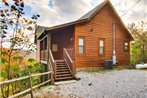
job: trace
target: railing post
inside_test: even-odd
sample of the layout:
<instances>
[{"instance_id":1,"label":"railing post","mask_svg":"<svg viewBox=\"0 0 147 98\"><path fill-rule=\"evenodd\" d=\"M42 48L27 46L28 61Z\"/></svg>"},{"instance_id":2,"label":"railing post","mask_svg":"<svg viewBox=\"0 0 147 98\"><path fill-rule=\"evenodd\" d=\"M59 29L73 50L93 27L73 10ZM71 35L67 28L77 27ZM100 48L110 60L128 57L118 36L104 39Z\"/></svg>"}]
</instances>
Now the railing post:
<instances>
[{"instance_id":1,"label":"railing post","mask_svg":"<svg viewBox=\"0 0 147 98\"><path fill-rule=\"evenodd\" d=\"M31 94L31 98L33 98L33 91L31 78L30 71L29 73L29 82L31 90L30 92Z\"/></svg>"},{"instance_id":2,"label":"railing post","mask_svg":"<svg viewBox=\"0 0 147 98\"><path fill-rule=\"evenodd\" d=\"M51 83L54 84L53 73L52 71L51 74Z\"/></svg>"},{"instance_id":3,"label":"railing post","mask_svg":"<svg viewBox=\"0 0 147 98\"><path fill-rule=\"evenodd\" d=\"M54 62L54 79L56 79L56 62Z\"/></svg>"},{"instance_id":4,"label":"railing post","mask_svg":"<svg viewBox=\"0 0 147 98\"><path fill-rule=\"evenodd\" d=\"M51 65L53 69L52 72L53 70L53 75L55 80L56 78L56 63L53 57L51 50L49 48L49 57L51 64Z\"/></svg>"},{"instance_id":5,"label":"railing post","mask_svg":"<svg viewBox=\"0 0 147 98\"><path fill-rule=\"evenodd\" d=\"M73 61L73 65L72 63L73 67L72 68L73 70L73 77L75 77L76 72L75 63Z\"/></svg>"},{"instance_id":6,"label":"railing post","mask_svg":"<svg viewBox=\"0 0 147 98\"><path fill-rule=\"evenodd\" d=\"M1 88L2 97L5 98L4 92L3 89L3 85L1 85L0 84Z\"/></svg>"},{"instance_id":7,"label":"railing post","mask_svg":"<svg viewBox=\"0 0 147 98\"><path fill-rule=\"evenodd\" d=\"M66 61L67 62L70 69L72 73L72 76L75 77L75 67L74 63L72 59L73 58L72 55L72 49L68 50L65 48L63 50L63 57Z\"/></svg>"}]
</instances>

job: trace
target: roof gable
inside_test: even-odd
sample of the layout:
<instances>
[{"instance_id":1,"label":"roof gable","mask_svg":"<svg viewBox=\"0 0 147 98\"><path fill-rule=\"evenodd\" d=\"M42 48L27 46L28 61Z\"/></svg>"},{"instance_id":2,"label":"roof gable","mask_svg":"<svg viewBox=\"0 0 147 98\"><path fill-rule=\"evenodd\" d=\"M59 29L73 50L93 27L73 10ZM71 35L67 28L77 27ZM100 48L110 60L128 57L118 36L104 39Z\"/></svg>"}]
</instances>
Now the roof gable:
<instances>
[{"instance_id":1,"label":"roof gable","mask_svg":"<svg viewBox=\"0 0 147 98\"><path fill-rule=\"evenodd\" d=\"M84 15L79 19L75 21L63 24L51 27L47 27L46 30L49 31L47 30L52 30L60 28L65 27L72 25L73 25L84 22L91 20L91 18L95 16L106 4L109 4L112 9L118 18L123 27L127 32L131 39L134 40L131 34L124 24L122 20L118 14L113 6L109 0L106 0L100 4L90 11Z\"/></svg>"},{"instance_id":2,"label":"roof gable","mask_svg":"<svg viewBox=\"0 0 147 98\"><path fill-rule=\"evenodd\" d=\"M128 30L120 17L112 4L109 0L106 0L100 4L90 11L80 18L79 21L83 20L87 21L86 20L88 21L92 19L91 18L95 16L106 4L109 4L112 9L116 15L118 19L122 25L125 30L126 30L128 35L129 35L132 40L134 40L134 39L131 34L129 30Z\"/></svg>"},{"instance_id":3,"label":"roof gable","mask_svg":"<svg viewBox=\"0 0 147 98\"><path fill-rule=\"evenodd\" d=\"M87 13L80 18L79 20L90 20L102 7L109 1L107 0L106 0L100 4Z\"/></svg>"}]
</instances>

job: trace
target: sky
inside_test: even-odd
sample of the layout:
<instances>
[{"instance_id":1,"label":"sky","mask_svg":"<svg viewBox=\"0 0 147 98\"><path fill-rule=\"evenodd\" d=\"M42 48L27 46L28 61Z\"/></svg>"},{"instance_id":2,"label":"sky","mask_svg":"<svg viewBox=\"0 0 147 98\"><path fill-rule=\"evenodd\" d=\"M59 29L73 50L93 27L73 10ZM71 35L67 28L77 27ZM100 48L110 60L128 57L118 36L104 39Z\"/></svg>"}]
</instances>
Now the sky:
<instances>
[{"instance_id":1,"label":"sky","mask_svg":"<svg viewBox=\"0 0 147 98\"><path fill-rule=\"evenodd\" d=\"M46 26L48 27L65 23L79 19L82 16L99 4L105 0L24 0L25 4L25 10L27 15L30 16L30 15L36 13L41 15L40 19L38 20L38 24L42 26ZM143 21L141 20L147 21L147 0L140 0L139 4L138 2L137 5L136 2L139 0L110 0L113 5L117 11L120 16L127 11L127 13L123 16L121 17L124 22L127 25L129 23ZM133 8L129 11L127 10L130 9L134 4L136 4Z\"/></svg>"},{"instance_id":2,"label":"sky","mask_svg":"<svg viewBox=\"0 0 147 98\"><path fill-rule=\"evenodd\" d=\"M77 20L78 19L85 14L104 1L105 0L24 0L25 6L25 10L24 8L26 15L25 17L30 17L34 14L39 14L40 16L40 17L37 22L39 24L37 25L49 27L65 23ZM147 22L147 0L110 0L113 5L118 13L120 15L123 21L126 26L131 23L136 22L142 21L143 20ZM12 0L6 0L7 2L12 3ZM123 16L121 16L121 15L125 13L127 10L128 12ZM2 2L1 1L0 4L0 8L2 4ZM135 6L132 8L130 7ZM137 2L139 3L136 3Z\"/></svg>"}]
</instances>

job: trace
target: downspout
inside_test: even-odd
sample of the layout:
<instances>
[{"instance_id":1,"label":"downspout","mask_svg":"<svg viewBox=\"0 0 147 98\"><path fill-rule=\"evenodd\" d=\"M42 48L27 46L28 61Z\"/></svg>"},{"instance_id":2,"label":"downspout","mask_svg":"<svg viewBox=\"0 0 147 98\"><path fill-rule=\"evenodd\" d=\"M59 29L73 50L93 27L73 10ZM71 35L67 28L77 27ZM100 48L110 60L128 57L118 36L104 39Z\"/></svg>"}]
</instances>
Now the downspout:
<instances>
[{"instance_id":1,"label":"downspout","mask_svg":"<svg viewBox=\"0 0 147 98\"><path fill-rule=\"evenodd\" d=\"M113 22L113 57L112 55L113 65L117 64L116 63L116 22Z\"/></svg>"},{"instance_id":2,"label":"downspout","mask_svg":"<svg viewBox=\"0 0 147 98\"><path fill-rule=\"evenodd\" d=\"M49 43L49 34L47 34L47 67L46 72L48 72L50 70L49 67L49 45L48 47ZM47 73L46 77L46 81L47 80L49 79L49 75Z\"/></svg>"},{"instance_id":3,"label":"downspout","mask_svg":"<svg viewBox=\"0 0 147 98\"><path fill-rule=\"evenodd\" d=\"M36 42L37 42L36 48L37 47L36 53L37 52L36 54L37 62L41 62L41 51L40 42L41 42L38 38Z\"/></svg>"}]
</instances>

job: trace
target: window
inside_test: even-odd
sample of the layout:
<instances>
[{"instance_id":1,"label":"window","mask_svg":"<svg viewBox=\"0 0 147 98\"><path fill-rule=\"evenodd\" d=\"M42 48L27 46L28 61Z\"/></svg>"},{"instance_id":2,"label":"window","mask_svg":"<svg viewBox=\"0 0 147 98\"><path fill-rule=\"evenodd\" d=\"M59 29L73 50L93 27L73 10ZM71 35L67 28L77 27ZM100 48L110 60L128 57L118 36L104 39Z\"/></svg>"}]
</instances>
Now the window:
<instances>
[{"instance_id":1,"label":"window","mask_svg":"<svg viewBox=\"0 0 147 98\"><path fill-rule=\"evenodd\" d=\"M124 42L124 51L129 51L129 42Z\"/></svg>"},{"instance_id":2,"label":"window","mask_svg":"<svg viewBox=\"0 0 147 98\"><path fill-rule=\"evenodd\" d=\"M99 55L104 55L105 53L105 43L104 39L99 39Z\"/></svg>"},{"instance_id":3,"label":"window","mask_svg":"<svg viewBox=\"0 0 147 98\"><path fill-rule=\"evenodd\" d=\"M83 54L84 52L84 39L83 38L79 38L78 41L79 54Z\"/></svg>"},{"instance_id":4,"label":"window","mask_svg":"<svg viewBox=\"0 0 147 98\"><path fill-rule=\"evenodd\" d=\"M44 43L45 47L44 45L45 49L43 50L47 50L47 45L48 47L47 42L47 36L44 41Z\"/></svg>"}]
</instances>

